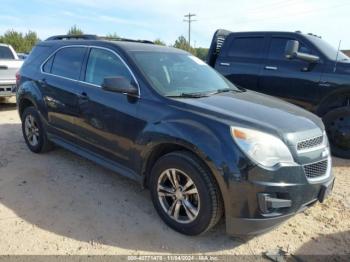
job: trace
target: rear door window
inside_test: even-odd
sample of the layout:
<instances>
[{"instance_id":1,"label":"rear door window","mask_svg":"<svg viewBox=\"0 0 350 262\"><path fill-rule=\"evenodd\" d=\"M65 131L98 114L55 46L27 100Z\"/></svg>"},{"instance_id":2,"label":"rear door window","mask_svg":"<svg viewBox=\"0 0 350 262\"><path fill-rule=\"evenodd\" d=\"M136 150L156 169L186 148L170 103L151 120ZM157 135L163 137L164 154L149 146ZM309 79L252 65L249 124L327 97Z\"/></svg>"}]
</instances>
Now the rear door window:
<instances>
[{"instance_id":1,"label":"rear door window","mask_svg":"<svg viewBox=\"0 0 350 262\"><path fill-rule=\"evenodd\" d=\"M232 39L228 52L228 56L231 57L254 58L258 58L262 57L263 53L264 43L264 37L238 37Z\"/></svg>"},{"instance_id":2,"label":"rear door window","mask_svg":"<svg viewBox=\"0 0 350 262\"><path fill-rule=\"evenodd\" d=\"M285 56L285 51L287 43L290 40L294 40L296 39L286 38L281 38L273 37L271 40L268 58L272 60L284 60L288 59ZM306 53L308 54L312 54L312 51L306 46L302 43L300 43L298 52Z\"/></svg>"},{"instance_id":3,"label":"rear door window","mask_svg":"<svg viewBox=\"0 0 350 262\"><path fill-rule=\"evenodd\" d=\"M112 52L104 49L92 48L89 57L86 70L85 78L85 82L100 86L102 85L104 78L109 77L123 77L132 82L132 76L128 69L121 59Z\"/></svg>"},{"instance_id":4,"label":"rear door window","mask_svg":"<svg viewBox=\"0 0 350 262\"><path fill-rule=\"evenodd\" d=\"M86 47L67 47L60 50L56 53L52 64L51 73L55 75L75 80L79 79L81 68L86 50Z\"/></svg>"}]
</instances>

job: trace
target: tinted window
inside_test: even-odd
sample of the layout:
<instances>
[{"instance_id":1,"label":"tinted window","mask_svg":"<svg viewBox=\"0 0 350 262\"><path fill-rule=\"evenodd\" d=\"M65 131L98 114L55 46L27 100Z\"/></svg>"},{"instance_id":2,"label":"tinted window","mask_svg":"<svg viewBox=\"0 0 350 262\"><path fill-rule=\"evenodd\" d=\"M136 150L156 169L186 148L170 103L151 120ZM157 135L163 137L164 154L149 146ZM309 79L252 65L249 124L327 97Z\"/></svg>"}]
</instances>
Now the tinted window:
<instances>
[{"instance_id":1,"label":"tinted window","mask_svg":"<svg viewBox=\"0 0 350 262\"><path fill-rule=\"evenodd\" d=\"M10 49L6 46L0 46L0 59L15 59L15 58Z\"/></svg>"},{"instance_id":2,"label":"tinted window","mask_svg":"<svg viewBox=\"0 0 350 262\"><path fill-rule=\"evenodd\" d=\"M109 77L115 77L122 76L126 78L131 81L132 77L130 73L124 63L113 53L107 50L102 49L93 48L90 53L86 71L85 81L97 85L102 85L104 78Z\"/></svg>"},{"instance_id":3,"label":"tinted window","mask_svg":"<svg viewBox=\"0 0 350 262\"><path fill-rule=\"evenodd\" d=\"M263 50L264 38L262 37L246 37L244 38L235 38L231 41L230 48L228 54L228 56L235 57L261 57Z\"/></svg>"},{"instance_id":4,"label":"tinted window","mask_svg":"<svg viewBox=\"0 0 350 262\"><path fill-rule=\"evenodd\" d=\"M217 72L200 59L189 54L183 53L149 52L134 51L133 56L137 65L144 74L154 89L164 96L178 96L182 94L195 93L206 93L208 94L215 93L219 90L230 89L238 90L233 85Z\"/></svg>"},{"instance_id":5,"label":"tinted window","mask_svg":"<svg viewBox=\"0 0 350 262\"><path fill-rule=\"evenodd\" d=\"M55 57L53 63L51 72L52 74L76 80L79 79L80 72L83 59L86 48L78 47L70 47L68 48L64 48L58 51L55 55Z\"/></svg>"},{"instance_id":6,"label":"tinted window","mask_svg":"<svg viewBox=\"0 0 350 262\"><path fill-rule=\"evenodd\" d=\"M349 57L343 53L341 52L338 53L338 49L336 48L335 48L328 43L322 39L318 37L307 35L304 36L309 40L325 55L329 58L329 59L334 60L338 57L338 61L344 61L349 60Z\"/></svg>"},{"instance_id":7,"label":"tinted window","mask_svg":"<svg viewBox=\"0 0 350 262\"><path fill-rule=\"evenodd\" d=\"M285 54L285 52L287 41L291 40L295 40L296 39L282 38L272 38L270 45L269 52L269 59L281 60L285 60L286 59ZM301 43L300 42L298 52L306 53L311 54L311 50Z\"/></svg>"},{"instance_id":8,"label":"tinted window","mask_svg":"<svg viewBox=\"0 0 350 262\"><path fill-rule=\"evenodd\" d=\"M51 73L52 63L53 65L54 56L51 56L51 57L45 64L43 68L43 71L47 73Z\"/></svg>"}]
</instances>

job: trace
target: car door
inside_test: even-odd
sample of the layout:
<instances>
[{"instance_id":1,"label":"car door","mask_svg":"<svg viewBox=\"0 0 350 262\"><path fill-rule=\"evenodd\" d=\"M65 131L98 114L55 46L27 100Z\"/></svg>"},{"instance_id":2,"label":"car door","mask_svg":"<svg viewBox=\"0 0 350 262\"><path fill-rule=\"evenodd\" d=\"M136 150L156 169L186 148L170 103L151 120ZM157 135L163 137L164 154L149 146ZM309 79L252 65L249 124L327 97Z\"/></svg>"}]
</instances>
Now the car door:
<instances>
[{"instance_id":1,"label":"car door","mask_svg":"<svg viewBox=\"0 0 350 262\"><path fill-rule=\"evenodd\" d=\"M66 139L73 140L76 135L76 126L75 124L80 116L80 111L79 107L81 96L83 90L79 80L83 62L88 48L81 46L72 46L62 48L52 55L44 64L42 68L42 78L39 82L47 108L48 112L49 132L59 135Z\"/></svg>"},{"instance_id":2,"label":"car door","mask_svg":"<svg viewBox=\"0 0 350 262\"><path fill-rule=\"evenodd\" d=\"M79 126L79 132L81 137L84 141L84 146L89 149L108 159L118 163L126 167L130 166L132 151L143 121L139 121L137 114L137 109L140 99L136 97L131 97L125 94L107 91L101 88L102 83L105 77L117 77L121 76L136 84L137 81L124 61L115 51L103 48L94 47L90 49L83 78L83 85L84 93L87 99L80 105L82 117Z\"/></svg>"},{"instance_id":3,"label":"car door","mask_svg":"<svg viewBox=\"0 0 350 262\"><path fill-rule=\"evenodd\" d=\"M320 55L310 45L301 39L286 36L274 35L270 38L268 55L260 81L258 91L274 96L280 97L310 110L312 108L312 104L317 103L319 96L318 84L320 80L323 68L322 60L315 64L311 64L305 61L298 59L291 60L286 58L285 51L287 41L292 40L298 40L300 44L299 47L299 52L317 55Z\"/></svg>"},{"instance_id":4,"label":"car door","mask_svg":"<svg viewBox=\"0 0 350 262\"><path fill-rule=\"evenodd\" d=\"M263 67L264 59L264 55L266 47L266 43L265 34L234 34L229 36L224 43L219 57L216 62L215 68L233 83L244 88L255 90L257 90L259 78Z\"/></svg>"}]
</instances>

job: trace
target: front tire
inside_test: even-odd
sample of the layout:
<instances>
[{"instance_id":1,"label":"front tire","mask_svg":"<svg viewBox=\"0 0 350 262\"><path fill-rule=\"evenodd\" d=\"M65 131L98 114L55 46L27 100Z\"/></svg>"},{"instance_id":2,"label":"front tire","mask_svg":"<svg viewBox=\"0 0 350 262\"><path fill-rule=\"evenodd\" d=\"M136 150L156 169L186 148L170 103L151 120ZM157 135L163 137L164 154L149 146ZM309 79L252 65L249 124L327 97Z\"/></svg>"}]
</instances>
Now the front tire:
<instances>
[{"instance_id":1,"label":"front tire","mask_svg":"<svg viewBox=\"0 0 350 262\"><path fill-rule=\"evenodd\" d=\"M197 235L205 232L217 224L223 213L223 205L220 192L215 180L212 176L194 155L185 151L180 151L167 154L159 159L152 170L149 182L149 186L153 203L159 215L168 226L177 231L183 234L190 235Z\"/></svg>"},{"instance_id":2,"label":"front tire","mask_svg":"<svg viewBox=\"0 0 350 262\"><path fill-rule=\"evenodd\" d=\"M28 147L32 152L37 153L43 153L48 151L52 149L53 145L48 139L40 117L39 113L36 108L32 107L27 107L24 111L21 117L22 121L22 132L26 143Z\"/></svg>"},{"instance_id":3,"label":"front tire","mask_svg":"<svg viewBox=\"0 0 350 262\"><path fill-rule=\"evenodd\" d=\"M332 154L339 157L343 158L350 159L350 107L341 107L328 112L323 118L324 122L330 143Z\"/></svg>"}]
</instances>

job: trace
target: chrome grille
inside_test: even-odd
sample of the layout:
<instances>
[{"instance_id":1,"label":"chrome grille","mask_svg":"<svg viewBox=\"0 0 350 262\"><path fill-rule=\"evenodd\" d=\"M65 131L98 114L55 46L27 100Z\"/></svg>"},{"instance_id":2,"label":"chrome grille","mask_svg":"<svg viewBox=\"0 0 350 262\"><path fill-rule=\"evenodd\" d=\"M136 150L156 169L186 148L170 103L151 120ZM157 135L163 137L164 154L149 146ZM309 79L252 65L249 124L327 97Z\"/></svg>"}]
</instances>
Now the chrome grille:
<instances>
[{"instance_id":1,"label":"chrome grille","mask_svg":"<svg viewBox=\"0 0 350 262\"><path fill-rule=\"evenodd\" d=\"M300 151L305 150L316 147L322 144L323 142L324 137L323 135L321 136L310 139L302 141L297 144L297 150Z\"/></svg>"},{"instance_id":2,"label":"chrome grille","mask_svg":"<svg viewBox=\"0 0 350 262\"><path fill-rule=\"evenodd\" d=\"M311 164L305 165L303 166L305 174L306 174L307 178L311 178L310 179L319 177L323 176L327 173L328 165L328 160L325 160Z\"/></svg>"}]
</instances>

